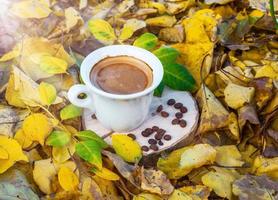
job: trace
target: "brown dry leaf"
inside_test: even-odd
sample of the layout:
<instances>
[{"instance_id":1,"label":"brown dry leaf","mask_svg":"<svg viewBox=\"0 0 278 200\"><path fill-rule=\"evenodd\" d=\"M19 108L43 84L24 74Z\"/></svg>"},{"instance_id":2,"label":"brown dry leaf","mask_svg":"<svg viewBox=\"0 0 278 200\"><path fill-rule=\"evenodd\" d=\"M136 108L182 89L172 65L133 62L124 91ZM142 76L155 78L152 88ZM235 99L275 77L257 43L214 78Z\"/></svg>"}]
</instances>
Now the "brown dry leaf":
<instances>
[{"instance_id":1,"label":"brown dry leaf","mask_svg":"<svg viewBox=\"0 0 278 200\"><path fill-rule=\"evenodd\" d=\"M254 106L250 105L246 105L242 107L238 110L238 120L239 126L241 131L242 130L244 125L245 125L247 121L252 124L260 124L256 110Z\"/></svg>"},{"instance_id":2,"label":"brown dry leaf","mask_svg":"<svg viewBox=\"0 0 278 200\"><path fill-rule=\"evenodd\" d=\"M120 197L116 188L113 182L113 181L106 180L98 177L94 175L93 180L96 182L100 189L104 199L111 200L116 200L120 199Z\"/></svg>"},{"instance_id":3,"label":"brown dry leaf","mask_svg":"<svg viewBox=\"0 0 278 200\"><path fill-rule=\"evenodd\" d=\"M168 195L172 193L174 189L174 188L170 182L167 177L162 171L149 169L147 170L143 168L141 168L141 187L142 189L151 193L157 194L160 195Z\"/></svg>"},{"instance_id":4,"label":"brown dry leaf","mask_svg":"<svg viewBox=\"0 0 278 200\"><path fill-rule=\"evenodd\" d=\"M233 188L232 190L235 195L239 197L240 200L246 200L250 199L255 200L270 200L277 199L278 197L277 193L278 189L278 187L277 182L271 180L266 176L252 176L247 174L238 180L236 180L233 184Z\"/></svg>"},{"instance_id":5,"label":"brown dry leaf","mask_svg":"<svg viewBox=\"0 0 278 200\"><path fill-rule=\"evenodd\" d=\"M261 78L253 79L249 84L250 87L254 87L256 92L255 93L255 101L258 108L261 108L266 105L266 103L270 100L273 95L273 86L272 79L268 78L264 77L266 78Z\"/></svg>"},{"instance_id":6,"label":"brown dry leaf","mask_svg":"<svg viewBox=\"0 0 278 200\"><path fill-rule=\"evenodd\" d=\"M200 124L198 130L201 134L209 131L213 131L217 129L222 128L227 126L227 122L229 118L229 114L228 112L214 95L206 86L202 86L201 88L202 100L202 106L203 104L201 115Z\"/></svg>"},{"instance_id":7,"label":"brown dry leaf","mask_svg":"<svg viewBox=\"0 0 278 200\"><path fill-rule=\"evenodd\" d=\"M81 200L87 200L102 199L103 197L100 189L96 182L90 177L85 177L82 182L82 191L81 189L82 195Z\"/></svg>"},{"instance_id":8,"label":"brown dry leaf","mask_svg":"<svg viewBox=\"0 0 278 200\"><path fill-rule=\"evenodd\" d=\"M175 2L169 1L165 2L167 10L167 13L172 14L178 14L184 11L194 5L195 5L196 2L193 0L189 0L185 1L179 1Z\"/></svg>"},{"instance_id":9,"label":"brown dry leaf","mask_svg":"<svg viewBox=\"0 0 278 200\"><path fill-rule=\"evenodd\" d=\"M83 25L83 20L78 11L77 11L72 7L68 7L70 8L65 9L65 18L66 28L68 32L76 26L81 25Z\"/></svg>"},{"instance_id":10,"label":"brown dry leaf","mask_svg":"<svg viewBox=\"0 0 278 200\"><path fill-rule=\"evenodd\" d=\"M170 28L164 28L160 30L159 35L159 39L163 40L164 41L173 43L180 42L180 43L183 42L184 38L184 31L182 26L180 25L175 26Z\"/></svg>"}]
</instances>

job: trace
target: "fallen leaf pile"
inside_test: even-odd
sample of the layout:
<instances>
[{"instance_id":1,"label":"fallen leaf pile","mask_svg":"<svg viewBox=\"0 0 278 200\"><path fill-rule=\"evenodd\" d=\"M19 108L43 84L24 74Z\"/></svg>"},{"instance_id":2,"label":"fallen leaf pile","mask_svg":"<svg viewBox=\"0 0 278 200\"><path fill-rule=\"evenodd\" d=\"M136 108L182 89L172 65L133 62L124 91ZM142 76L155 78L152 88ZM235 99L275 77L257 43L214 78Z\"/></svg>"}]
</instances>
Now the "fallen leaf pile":
<instances>
[{"instance_id":1,"label":"fallen leaf pile","mask_svg":"<svg viewBox=\"0 0 278 200\"><path fill-rule=\"evenodd\" d=\"M2 0L0 4L0 142L0 199L76 199L179 200L234 199L268 200L278 198L278 42L277 1L231 0L162 0L158 1L146 0L94 0L58 1L34 0L10 1ZM82 82L79 76L80 65L85 56L97 48L112 44L129 44L149 50L158 57L163 65L165 74L162 82L155 91L155 96L161 96L165 87L175 90L188 91L197 99L200 112L199 124L193 138L187 146L167 150L158 154L143 156L140 145L130 137L120 133L112 136L112 145L108 145L98 134L82 127L81 117L83 110L69 103L66 92L72 85Z\"/></svg>"}]
</instances>

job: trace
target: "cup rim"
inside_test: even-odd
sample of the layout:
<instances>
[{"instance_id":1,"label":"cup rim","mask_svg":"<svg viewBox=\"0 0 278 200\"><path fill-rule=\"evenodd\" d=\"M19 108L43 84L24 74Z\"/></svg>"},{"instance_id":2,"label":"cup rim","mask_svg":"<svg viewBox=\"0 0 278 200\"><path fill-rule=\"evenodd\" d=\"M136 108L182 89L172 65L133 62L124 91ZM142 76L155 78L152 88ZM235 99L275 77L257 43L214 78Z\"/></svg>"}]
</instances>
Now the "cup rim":
<instances>
[{"instance_id":1,"label":"cup rim","mask_svg":"<svg viewBox=\"0 0 278 200\"><path fill-rule=\"evenodd\" d=\"M81 77L85 85L89 87L93 92L99 95L114 99L132 99L143 96L151 92L159 85L162 80L164 71L161 63L159 59L152 53L142 48L130 45L111 45L109 46L102 47L92 52L86 56L81 65L80 70ZM106 92L94 86L91 82L90 77L90 73L96 63L108 57L115 57L118 56L131 56L138 59L143 61L149 65L153 72L153 80L151 85L147 88L142 91L136 93L126 94L115 94Z\"/></svg>"}]
</instances>

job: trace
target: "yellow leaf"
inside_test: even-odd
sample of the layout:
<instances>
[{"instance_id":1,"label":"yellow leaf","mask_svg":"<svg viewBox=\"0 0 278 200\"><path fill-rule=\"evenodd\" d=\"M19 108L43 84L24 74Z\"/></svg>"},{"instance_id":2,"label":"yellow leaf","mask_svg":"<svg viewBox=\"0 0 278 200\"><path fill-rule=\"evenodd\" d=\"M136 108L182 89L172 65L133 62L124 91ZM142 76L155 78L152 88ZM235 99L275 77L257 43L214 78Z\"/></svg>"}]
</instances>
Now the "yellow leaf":
<instances>
[{"instance_id":1,"label":"yellow leaf","mask_svg":"<svg viewBox=\"0 0 278 200\"><path fill-rule=\"evenodd\" d=\"M269 176L278 180L278 157L270 158L266 158L260 155L255 158L255 159L252 166L252 173L254 173L257 175L261 175L265 174Z\"/></svg>"},{"instance_id":2,"label":"yellow leaf","mask_svg":"<svg viewBox=\"0 0 278 200\"><path fill-rule=\"evenodd\" d=\"M25 149L31 146L33 142L33 141L28 138L24 132L23 129L19 129L16 133L14 137L15 140L17 140L17 142L21 145L23 149Z\"/></svg>"},{"instance_id":3,"label":"yellow leaf","mask_svg":"<svg viewBox=\"0 0 278 200\"><path fill-rule=\"evenodd\" d=\"M86 7L88 3L88 0L80 0L79 3L79 10L80 10Z\"/></svg>"},{"instance_id":4,"label":"yellow leaf","mask_svg":"<svg viewBox=\"0 0 278 200\"><path fill-rule=\"evenodd\" d=\"M278 65L275 67L274 63L273 65L265 65L257 70L256 73L255 78L266 77L268 77L274 79L278 79Z\"/></svg>"},{"instance_id":5,"label":"yellow leaf","mask_svg":"<svg viewBox=\"0 0 278 200\"><path fill-rule=\"evenodd\" d=\"M77 25L79 24L81 25L83 24L83 20L80 15L79 12L78 12L72 7L70 7L65 9L65 21L67 30L69 31Z\"/></svg>"},{"instance_id":6,"label":"yellow leaf","mask_svg":"<svg viewBox=\"0 0 278 200\"><path fill-rule=\"evenodd\" d=\"M179 188L179 190L185 193L191 197L192 199L193 200L207 200L210 194L211 190L209 187L201 185L195 185L193 186L186 186Z\"/></svg>"},{"instance_id":7,"label":"yellow leaf","mask_svg":"<svg viewBox=\"0 0 278 200\"><path fill-rule=\"evenodd\" d=\"M214 43L216 32L216 27L219 21L220 16L215 14L212 10L208 9L203 9L193 13L195 14L191 17L184 19L182 23L183 24L186 38L185 43L180 43L176 45L173 45L173 47L178 49L181 53L180 60L187 68L191 73L199 86L200 86L202 79L201 81L201 76L204 80L209 73L211 66L213 51L214 47Z\"/></svg>"},{"instance_id":8,"label":"yellow leaf","mask_svg":"<svg viewBox=\"0 0 278 200\"><path fill-rule=\"evenodd\" d=\"M130 137L126 135L122 134L113 134L112 137L112 145L118 155L122 157L125 161L134 163L139 161L140 160L142 156L142 152L139 144Z\"/></svg>"},{"instance_id":9,"label":"yellow leaf","mask_svg":"<svg viewBox=\"0 0 278 200\"><path fill-rule=\"evenodd\" d=\"M148 3L149 8L150 7L152 7L157 9L159 14L164 14L166 12L166 8L164 4L165 3L161 3L150 1Z\"/></svg>"},{"instance_id":10,"label":"yellow leaf","mask_svg":"<svg viewBox=\"0 0 278 200\"><path fill-rule=\"evenodd\" d=\"M56 90L54 86L50 84L45 82L41 82L38 88L41 101L44 105L50 105L55 101L56 97Z\"/></svg>"},{"instance_id":11,"label":"yellow leaf","mask_svg":"<svg viewBox=\"0 0 278 200\"><path fill-rule=\"evenodd\" d=\"M255 90L255 88L251 87L246 87L238 85L231 83L229 83L225 89L224 92L225 97L225 101L228 105L230 107L234 109L237 109L243 106L243 105L251 102L254 96Z\"/></svg>"},{"instance_id":12,"label":"yellow leaf","mask_svg":"<svg viewBox=\"0 0 278 200\"><path fill-rule=\"evenodd\" d=\"M240 138L240 133L239 126L236 114L232 112L231 112L229 116L229 119L227 120L229 131L230 129L231 134L229 135L232 139L239 140Z\"/></svg>"},{"instance_id":13,"label":"yellow leaf","mask_svg":"<svg viewBox=\"0 0 278 200\"><path fill-rule=\"evenodd\" d=\"M145 20L146 24L150 26L168 27L172 27L177 21L175 17L175 16L174 16L165 15L156 17L152 18L149 18Z\"/></svg>"},{"instance_id":14,"label":"yellow leaf","mask_svg":"<svg viewBox=\"0 0 278 200\"><path fill-rule=\"evenodd\" d=\"M108 169L104 167L103 166L101 170L94 168L92 171L98 176L104 179L114 181L119 180L120 177L115 173Z\"/></svg>"},{"instance_id":15,"label":"yellow leaf","mask_svg":"<svg viewBox=\"0 0 278 200\"><path fill-rule=\"evenodd\" d=\"M39 19L47 17L52 11L43 1L39 0L26 0L18 2L12 4L12 6L10 10L12 13L18 17L23 18L35 18Z\"/></svg>"},{"instance_id":16,"label":"yellow leaf","mask_svg":"<svg viewBox=\"0 0 278 200\"><path fill-rule=\"evenodd\" d=\"M133 197L133 200L163 200L162 198L157 195L148 193L141 193Z\"/></svg>"},{"instance_id":17,"label":"yellow leaf","mask_svg":"<svg viewBox=\"0 0 278 200\"><path fill-rule=\"evenodd\" d=\"M42 56L40 62L40 68L45 72L49 74L58 74L65 73L67 69L68 65L66 61L60 58L52 56L50 56L44 55L46 56Z\"/></svg>"},{"instance_id":18,"label":"yellow leaf","mask_svg":"<svg viewBox=\"0 0 278 200\"><path fill-rule=\"evenodd\" d=\"M22 71L15 67L13 67L10 75L5 95L5 97L9 104L18 107L26 107L26 105L33 106L37 106L37 105L40 101L38 90L38 85L31 79L22 72Z\"/></svg>"},{"instance_id":19,"label":"yellow leaf","mask_svg":"<svg viewBox=\"0 0 278 200\"><path fill-rule=\"evenodd\" d=\"M168 200L192 200L192 198L188 195L180 190L176 189L177 190L173 190L175 191L169 196Z\"/></svg>"},{"instance_id":20,"label":"yellow leaf","mask_svg":"<svg viewBox=\"0 0 278 200\"><path fill-rule=\"evenodd\" d=\"M217 151L216 155L216 159L215 162L220 165L222 166L239 167L243 165L244 163L245 162L241 161L241 155L239 151L235 145L227 145L223 146L215 147L216 151Z\"/></svg>"},{"instance_id":21,"label":"yellow leaf","mask_svg":"<svg viewBox=\"0 0 278 200\"><path fill-rule=\"evenodd\" d=\"M50 123L48 118L43 114L39 113L35 113L28 116L24 121L22 126L23 128L23 130L29 140L34 141L38 141L42 146L44 143L45 138L49 135L52 130L52 126Z\"/></svg>"},{"instance_id":22,"label":"yellow leaf","mask_svg":"<svg viewBox=\"0 0 278 200\"><path fill-rule=\"evenodd\" d=\"M20 55L20 52L18 48L15 48L9 52L5 54L0 58L0 62L4 62L12 59Z\"/></svg>"},{"instance_id":23,"label":"yellow leaf","mask_svg":"<svg viewBox=\"0 0 278 200\"><path fill-rule=\"evenodd\" d=\"M8 151L1 146L0 147L0 160L7 159L9 159L9 155Z\"/></svg>"},{"instance_id":24,"label":"yellow leaf","mask_svg":"<svg viewBox=\"0 0 278 200\"><path fill-rule=\"evenodd\" d=\"M50 194L54 192L52 185L52 182L61 167L66 167L73 171L76 169L76 166L74 162L70 161L60 164L58 164L54 162L49 158L44 160L35 161L34 166L33 173L33 177L35 182L39 187L42 192L46 194Z\"/></svg>"},{"instance_id":25,"label":"yellow leaf","mask_svg":"<svg viewBox=\"0 0 278 200\"><path fill-rule=\"evenodd\" d=\"M6 159L0 159L0 174L4 172L12 166L18 161L28 161L28 158L24 154L19 143L17 141L6 136L0 135L0 144L2 157L6 158ZM7 154L8 154L8 158L7 158ZM5 152L7 153L4 153Z\"/></svg>"},{"instance_id":26,"label":"yellow leaf","mask_svg":"<svg viewBox=\"0 0 278 200\"><path fill-rule=\"evenodd\" d=\"M263 17L263 16L265 13L259 10L253 10L249 15L250 17L259 18Z\"/></svg>"},{"instance_id":27,"label":"yellow leaf","mask_svg":"<svg viewBox=\"0 0 278 200\"><path fill-rule=\"evenodd\" d=\"M97 176L93 176L93 180L96 182L100 189L103 196L107 199L116 200L121 199L121 198L118 194L117 188L115 186L113 181L108 181L110 180L103 179Z\"/></svg>"},{"instance_id":28,"label":"yellow leaf","mask_svg":"<svg viewBox=\"0 0 278 200\"><path fill-rule=\"evenodd\" d=\"M119 37L119 40L124 41L128 39L132 36L134 32L140 29L145 27L146 25L146 23L142 20L132 19L130 19L126 21Z\"/></svg>"},{"instance_id":29,"label":"yellow leaf","mask_svg":"<svg viewBox=\"0 0 278 200\"><path fill-rule=\"evenodd\" d=\"M73 191L78 188L77 187L79 183L78 177L77 177L75 173L74 173L68 168L64 166L62 166L59 171L58 174L58 179L61 186L65 191Z\"/></svg>"},{"instance_id":30,"label":"yellow leaf","mask_svg":"<svg viewBox=\"0 0 278 200\"><path fill-rule=\"evenodd\" d=\"M202 180L203 184L209 187L219 196L225 198L231 199L232 197L232 183L238 178L238 174L232 170L222 169L214 167L216 170L216 172L211 171L203 176L202 175Z\"/></svg>"},{"instance_id":31,"label":"yellow leaf","mask_svg":"<svg viewBox=\"0 0 278 200\"><path fill-rule=\"evenodd\" d=\"M19 61L20 63L20 68L31 78L35 81L39 80L40 79L50 77L54 74L50 74L44 71L40 68L41 58L45 56L52 56L56 58L58 58L67 62L67 66L71 66L75 62L73 58L71 58L69 54L65 51L63 45L52 42L44 38L40 38L34 37L29 38L27 37L18 43L17 45L21 50L21 56ZM36 55L35 58L36 58L34 61L34 55Z\"/></svg>"},{"instance_id":32,"label":"yellow leaf","mask_svg":"<svg viewBox=\"0 0 278 200\"><path fill-rule=\"evenodd\" d=\"M54 160L58 163L62 163L66 161L71 158L71 157L75 152L75 146L76 142L74 140L70 140L72 141L67 145L63 147L53 147L52 150L52 155Z\"/></svg>"},{"instance_id":33,"label":"yellow leaf","mask_svg":"<svg viewBox=\"0 0 278 200\"><path fill-rule=\"evenodd\" d=\"M190 171L195 168L198 168L204 165L208 164L212 164L215 160L216 156L216 152L214 148L208 144L197 144L185 150L181 156L180 165L180 167L186 170L190 170Z\"/></svg>"},{"instance_id":34,"label":"yellow leaf","mask_svg":"<svg viewBox=\"0 0 278 200\"><path fill-rule=\"evenodd\" d=\"M202 165L211 164L214 162L216 155L216 151L213 147L208 144L197 144L197 145L185 147L174 151L170 153L168 157L164 158L160 158L157 163L157 167L165 173L166 173L167 177L171 179L177 179L190 173L193 169L201 167Z\"/></svg>"},{"instance_id":35,"label":"yellow leaf","mask_svg":"<svg viewBox=\"0 0 278 200\"><path fill-rule=\"evenodd\" d=\"M116 39L116 37L113 29L109 23L104 20L100 19L91 19L88 24L90 30L96 39L101 40L99 41L105 42L109 44L112 44Z\"/></svg>"}]
</instances>

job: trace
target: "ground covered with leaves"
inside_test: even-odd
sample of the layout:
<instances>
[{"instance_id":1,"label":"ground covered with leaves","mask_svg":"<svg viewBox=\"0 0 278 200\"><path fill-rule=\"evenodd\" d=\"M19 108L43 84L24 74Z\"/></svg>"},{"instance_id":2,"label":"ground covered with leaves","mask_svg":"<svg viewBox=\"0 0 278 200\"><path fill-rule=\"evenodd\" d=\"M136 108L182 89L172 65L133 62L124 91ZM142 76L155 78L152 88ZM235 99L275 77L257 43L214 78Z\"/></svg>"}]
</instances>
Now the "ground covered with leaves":
<instances>
[{"instance_id":1,"label":"ground covered with leaves","mask_svg":"<svg viewBox=\"0 0 278 200\"><path fill-rule=\"evenodd\" d=\"M29 199L110 199L159 200L252 199L250 200L278 199L278 47L277 24L273 2L264 1L210 0L199 1L191 0L106 0L102 1L88 0L73 1L59 0L35 0L9 1L1 0L0 5L0 192L0 199ZM70 104L67 98L67 91L72 85L80 82L79 71L80 64L86 55L98 48L109 44L128 44L138 46L153 52L162 62L165 73L163 81L155 91L155 95L161 95L164 87L191 92L198 102L200 117L197 129L185 147L168 150L156 155L143 156L140 146L131 138L122 134L112 136L112 145L108 145L98 134L83 128L81 121L82 109Z\"/></svg>"}]
</instances>

